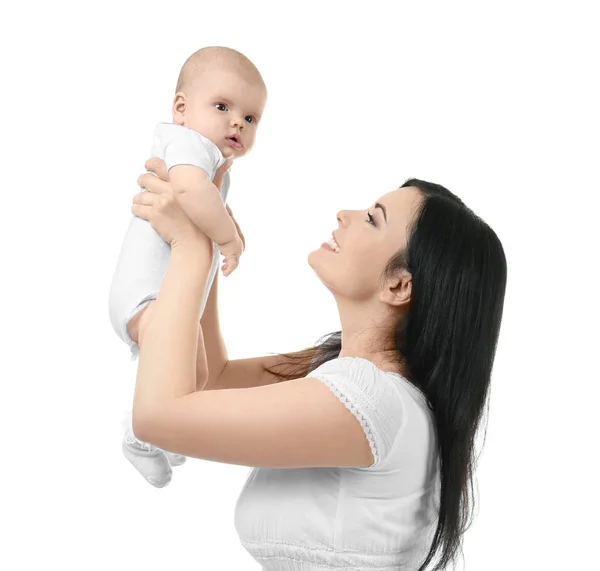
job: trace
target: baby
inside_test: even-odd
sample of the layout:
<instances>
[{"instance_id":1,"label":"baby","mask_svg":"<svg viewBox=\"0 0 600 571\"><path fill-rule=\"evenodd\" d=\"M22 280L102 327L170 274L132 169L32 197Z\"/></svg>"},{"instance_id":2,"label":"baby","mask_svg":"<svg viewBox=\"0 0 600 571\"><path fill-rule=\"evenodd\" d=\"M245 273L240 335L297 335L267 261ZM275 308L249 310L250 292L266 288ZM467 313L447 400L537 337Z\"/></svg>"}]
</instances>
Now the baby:
<instances>
[{"instance_id":1,"label":"baby","mask_svg":"<svg viewBox=\"0 0 600 571\"><path fill-rule=\"evenodd\" d=\"M202 308L203 312L219 263L219 252L224 256L223 275L229 275L237 267L243 246L235 224L225 205L229 188L229 170L224 177L221 192L212 182L217 170L229 158L234 160L247 154L253 147L257 126L266 103L266 88L260 73L250 60L237 51L222 47L207 47L197 51L186 60L180 72L172 109L173 122L157 124L154 134L152 156L161 158L165 162L174 196L191 220L216 244ZM118 336L130 347L133 361L139 354L139 347L129 334L128 323L157 298L168 264L171 249L145 220L133 216L126 234L110 289L109 312L112 325ZM173 477L171 467L184 463L185 457L168 452L137 439L133 433L130 412L124 422L125 431L122 448L125 456L147 481L156 487L165 487Z\"/></svg>"}]
</instances>

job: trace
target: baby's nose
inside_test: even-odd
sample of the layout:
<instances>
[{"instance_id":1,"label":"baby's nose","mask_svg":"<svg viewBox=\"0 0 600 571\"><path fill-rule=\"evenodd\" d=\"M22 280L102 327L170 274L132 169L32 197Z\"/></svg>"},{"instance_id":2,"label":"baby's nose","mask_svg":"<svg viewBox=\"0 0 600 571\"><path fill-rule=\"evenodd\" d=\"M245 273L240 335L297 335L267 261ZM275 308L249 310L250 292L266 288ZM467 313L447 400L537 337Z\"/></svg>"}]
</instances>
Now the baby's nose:
<instances>
[{"instance_id":1,"label":"baby's nose","mask_svg":"<svg viewBox=\"0 0 600 571\"><path fill-rule=\"evenodd\" d=\"M232 124L239 127L243 127L244 124L243 119L242 117L233 115L235 116L232 117Z\"/></svg>"}]
</instances>

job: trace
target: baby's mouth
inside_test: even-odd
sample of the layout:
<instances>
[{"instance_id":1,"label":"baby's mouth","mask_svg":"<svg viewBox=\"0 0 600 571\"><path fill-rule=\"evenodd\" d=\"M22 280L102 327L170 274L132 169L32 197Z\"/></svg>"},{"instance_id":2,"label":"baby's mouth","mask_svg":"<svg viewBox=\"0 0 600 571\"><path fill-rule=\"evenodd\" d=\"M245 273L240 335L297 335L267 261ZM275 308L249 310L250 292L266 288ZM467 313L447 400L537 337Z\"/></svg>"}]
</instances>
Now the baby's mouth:
<instances>
[{"instance_id":1,"label":"baby's mouth","mask_svg":"<svg viewBox=\"0 0 600 571\"><path fill-rule=\"evenodd\" d=\"M232 137L227 137L226 140L229 144L235 148L242 148L242 145L237 136L230 136Z\"/></svg>"}]
</instances>

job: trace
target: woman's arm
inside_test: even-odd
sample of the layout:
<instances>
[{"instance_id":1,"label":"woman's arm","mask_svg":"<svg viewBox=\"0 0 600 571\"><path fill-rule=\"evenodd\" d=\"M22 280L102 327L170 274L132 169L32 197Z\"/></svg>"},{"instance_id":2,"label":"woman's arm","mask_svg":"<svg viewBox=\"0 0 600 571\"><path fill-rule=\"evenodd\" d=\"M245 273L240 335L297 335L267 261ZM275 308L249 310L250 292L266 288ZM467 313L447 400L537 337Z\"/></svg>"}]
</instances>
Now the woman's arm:
<instances>
[{"instance_id":1,"label":"woman's arm","mask_svg":"<svg viewBox=\"0 0 600 571\"><path fill-rule=\"evenodd\" d=\"M229 361L226 346L221 332L218 311L218 271L212 285L203 315L200 321L201 328L197 333L203 337L209 374L204 390L213 390L227 388L238 388L262 386L277 382L280 378L264 371L262 366L273 367L281 363L282 357L278 355L235 360ZM151 192L161 194L171 194L172 189L165 163L157 158L150 158L144 166L151 174L143 174L138 179L138 184ZM132 338L138 343L138 332L151 318L152 302L149 306L135 316L128 326ZM231 163L230 160L217 170L213 183L220 191L226 173ZM245 247L245 238L229 206L225 206ZM173 168L171 173L177 169Z\"/></svg>"},{"instance_id":2,"label":"woman's arm","mask_svg":"<svg viewBox=\"0 0 600 571\"><path fill-rule=\"evenodd\" d=\"M171 243L171 254L161 288L144 325L138 329L140 353L134 397L133 413L134 427L140 416L153 415L155 411L167 403L196 391L197 363L200 311L212 260L212 244L204 234L201 239L184 241L180 244Z\"/></svg>"},{"instance_id":3,"label":"woman's arm","mask_svg":"<svg viewBox=\"0 0 600 571\"><path fill-rule=\"evenodd\" d=\"M200 323L203 336L209 375L208 380L204 390L210 390L216 388L216 383L218 379L223 372L228 360L228 352L221 331L218 310L218 278L219 272L216 272L214 278Z\"/></svg>"},{"instance_id":4,"label":"woman's arm","mask_svg":"<svg viewBox=\"0 0 600 571\"><path fill-rule=\"evenodd\" d=\"M198 345L200 313L212 260L212 245L207 237L195 227L170 194L152 195L142 192L134 197L133 213L150 221L153 227L171 246L171 254L164 279L147 325L140 329L140 353L133 405L133 430L138 438L170 451L202 459L236 464L277 468L324 467L370 467L376 462L375 452L359 419L322 379L307 378L252 388L214 391L196 391L196 351L204 351L204 345Z\"/></svg>"},{"instance_id":5,"label":"woman's arm","mask_svg":"<svg viewBox=\"0 0 600 571\"><path fill-rule=\"evenodd\" d=\"M358 419L324 382L314 378L304 378L267 386L196 392L195 358L198 347L198 323L202 298L201 284L208 279L209 264L195 264L203 252L196 245L173 247L166 275L146 327L140 330L140 359L134 397L133 416L133 432L141 439L164 449L195 458L249 466L279 468L330 467L370 467L376 459ZM262 358L228 362L218 379L240 386L247 384L241 378L254 381L266 378L257 372Z\"/></svg>"}]
</instances>

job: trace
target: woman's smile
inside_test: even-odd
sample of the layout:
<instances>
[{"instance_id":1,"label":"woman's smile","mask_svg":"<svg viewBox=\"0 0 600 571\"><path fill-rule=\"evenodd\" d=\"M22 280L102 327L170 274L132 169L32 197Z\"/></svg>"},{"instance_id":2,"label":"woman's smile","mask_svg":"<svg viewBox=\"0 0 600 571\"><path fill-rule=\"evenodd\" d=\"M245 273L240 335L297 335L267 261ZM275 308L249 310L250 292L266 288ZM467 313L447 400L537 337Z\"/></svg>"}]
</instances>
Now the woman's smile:
<instances>
[{"instance_id":1,"label":"woman's smile","mask_svg":"<svg viewBox=\"0 0 600 571\"><path fill-rule=\"evenodd\" d=\"M329 248L332 252L339 253L340 249L337 242L336 242L334 237L332 235L328 242L324 242L324 245L329 247Z\"/></svg>"},{"instance_id":2,"label":"woman's smile","mask_svg":"<svg viewBox=\"0 0 600 571\"><path fill-rule=\"evenodd\" d=\"M322 242L321 248L322 248L333 253L338 253L337 251L333 249L329 243L324 242L323 244Z\"/></svg>"},{"instance_id":3,"label":"woman's smile","mask_svg":"<svg viewBox=\"0 0 600 571\"><path fill-rule=\"evenodd\" d=\"M336 253L339 253L340 249L334 237L332 235L332 238L327 242L325 242L321 245L326 249Z\"/></svg>"}]
</instances>

